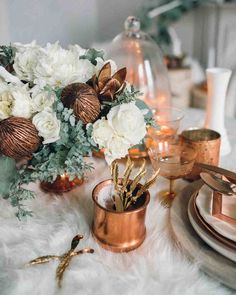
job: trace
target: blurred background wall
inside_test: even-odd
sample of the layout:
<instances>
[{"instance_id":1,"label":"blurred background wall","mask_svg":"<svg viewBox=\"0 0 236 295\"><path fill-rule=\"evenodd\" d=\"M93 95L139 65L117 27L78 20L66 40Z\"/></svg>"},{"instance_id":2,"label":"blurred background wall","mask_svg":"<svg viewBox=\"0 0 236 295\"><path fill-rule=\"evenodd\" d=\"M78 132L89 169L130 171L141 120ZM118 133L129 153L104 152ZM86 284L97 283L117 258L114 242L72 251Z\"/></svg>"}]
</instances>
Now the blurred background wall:
<instances>
[{"instance_id":1,"label":"blurred background wall","mask_svg":"<svg viewBox=\"0 0 236 295\"><path fill-rule=\"evenodd\" d=\"M127 16L132 15L136 15L140 10L141 5L145 3L145 0L66 0L0 0L0 44L6 44L10 42L30 42L35 39L38 43L42 45L48 42L60 41L62 45L65 45L77 43L84 47L88 47L95 43L98 43L110 41L113 37L123 30L123 23ZM208 6L195 10L184 15L174 26L178 35L182 42L182 47L186 54L197 57L204 66L207 66L210 42L214 42L214 27L216 26L214 16L217 12L215 11L214 6ZM222 26L227 26L225 19L226 18L236 19L236 6L231 4L224 7L218 17L224 18L222 21ZM218 58L219 64L224 64L222 57ZM235 37L231 32L226 32L231 35L230 38ZM222 29L218 32L226 33ZM225 50L224 45L220 53ZM231 19L230 24L235 25Z\"/></svg>"},{"instance_id":2,"label":"blurred background wall","mask_svg":"<svg viewBox=\"0 0 236 295\"><path fill-rule=\"evenodd\" d=\"M110 40L123 30L123 23L127 16L132 15L136 15L144 0L64 0L0 0L0 44L5 44L11 42L21 42L23 43L30 42L35 39L38 43L43 45L47 42L53 42L58 40L64 45L78 43L82 46L87 47L94 43L107 41ZM182 18L181 21L175 25L180 37L182 37L186 51L191 54L193 50L194 20L192 12Z\"/></svg>"},{"instance_id":3,"label":"blurred background wall","mask_svg":"<svg viewBox=\"0 0 236 295\"><path fill-rule=\"evenodd\" d=\"M141 0L117 1L118 0L53 0L0 0L0 44L18 41L24 43L36 39L41 44L58 40L64 45L74 43L78 43L86 47L90 46L92 43L105 41L111 39L119 32L123 29L123 21L127 16L136 12L137 7L141 2Z\"/></svg>"}]
</instances>

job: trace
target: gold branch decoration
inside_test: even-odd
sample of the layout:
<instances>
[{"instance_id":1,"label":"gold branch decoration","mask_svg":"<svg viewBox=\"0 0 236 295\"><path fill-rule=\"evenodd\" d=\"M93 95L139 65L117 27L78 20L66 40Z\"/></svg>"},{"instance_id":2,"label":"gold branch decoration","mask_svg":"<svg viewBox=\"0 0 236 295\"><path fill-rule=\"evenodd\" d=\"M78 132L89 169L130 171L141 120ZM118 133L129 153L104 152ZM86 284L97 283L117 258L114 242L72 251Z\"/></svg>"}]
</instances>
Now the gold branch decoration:
<instances>
[{"instance_id":1,"label":"gold branch decoration","mask_svg":"<svg viewBox=\"0 0 236 295\"><path fill-rule=\"evenodd\" d=\"M50 260L58 259L60 262L57 268L56 273L56 277L58 284L59 289L62 285L62 281L64 273L67 267L69 266L70 262L74 256L77 256L82 254L89 253L91 254L94 253L94 249L90 248L85 248L78 251L74 251L82 238L83 240L83 235L76 235L73 239L71 243L71 248L65 253L61 255L50 255L42 256L30 261L30 262L25 265L28 266L46 263L52 261Z\"/></svg>"},{"instance_id":2,"label":"gold branch decoration","mask_svg":"<svg viewBox=\"0 0 236 295\"><path fill-rule=\"evenodd\" d=\"M119 181L119 170L118 163L116 160L112 162L111 168L111 172L112 178L114 185L114 193L113 198L115 206L116 211L121 212L129 210L130 206L134 205L139 198L155 183L159 174L160 169L155 172L146 183L137 190L138 185L147 172L146 167L146 162L144 159L140 168L133 181L130 178L130 176L134 167L134 162L128 157L126 164L125 170L121 181Z\"/></svg>"}]
</instances>

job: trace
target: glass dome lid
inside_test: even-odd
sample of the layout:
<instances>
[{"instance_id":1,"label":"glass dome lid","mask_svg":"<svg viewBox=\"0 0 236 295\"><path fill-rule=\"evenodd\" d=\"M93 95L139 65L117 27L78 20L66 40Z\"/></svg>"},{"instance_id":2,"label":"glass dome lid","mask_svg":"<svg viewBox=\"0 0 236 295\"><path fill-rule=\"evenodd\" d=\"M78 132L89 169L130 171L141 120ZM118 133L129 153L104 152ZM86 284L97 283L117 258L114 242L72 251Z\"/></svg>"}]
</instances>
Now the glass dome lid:
<instances>
[{"instance_id":1,"label":"glass dome lid","mask_svg":"<svg viewBox=\"0 0 236 295\"><path fill-rule=\"evenodd\" d=\"M117 63L118 67L127 67L127 75L126 80L140 90L142 94L142 99L151 107L161 107L170 105L170 92L167 68L164 63L164 59L160 49L159 48L149 35L140 30L140 22L138 18L129 15L124 24L125 30L114 38L108 49L107 57L112 59Z\"/></svg>"}]
</instances>

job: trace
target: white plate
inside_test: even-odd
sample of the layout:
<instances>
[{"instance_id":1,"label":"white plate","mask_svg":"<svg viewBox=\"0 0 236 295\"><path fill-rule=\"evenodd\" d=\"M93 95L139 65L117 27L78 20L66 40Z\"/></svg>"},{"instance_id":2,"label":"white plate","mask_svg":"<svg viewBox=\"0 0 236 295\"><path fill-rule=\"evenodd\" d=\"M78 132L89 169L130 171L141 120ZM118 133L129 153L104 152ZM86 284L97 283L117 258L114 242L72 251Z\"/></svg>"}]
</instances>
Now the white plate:
<instances>
[{"instance_id":1,"label":"white plate","mask_svg":"<svg viewBox=\"0 0 236 295\"><path fill-rule=\"evenodd\" d=\"M223 236L235 242L236 242L236 226L230 224L215 217L211 215L211 211L212 205L213 194L212 190L205 185L200 190L198 195L196 199L196 205L202 218L216 231ZM236 208L236 198L233 196L228 196L224 199L226 203L227 201L226 207L231 208L235 210Z\"/></svg>"},{"instance_id":2,"label":"white plate","mask_svg":"<svg viewBox=\"0 0 236 295\"><path fill-rule=\"evenodd\" d=\"M233 250L226 246L215 238L209 233L203 230L198 224L195 220L190 209L190 205L193 198L193 196L192 196L189 202L188 209L188 216L191 224L198 235L211 247L219 253L231 260L235 262L236 262L236 251Z\"/></svg>"}]
</instances>

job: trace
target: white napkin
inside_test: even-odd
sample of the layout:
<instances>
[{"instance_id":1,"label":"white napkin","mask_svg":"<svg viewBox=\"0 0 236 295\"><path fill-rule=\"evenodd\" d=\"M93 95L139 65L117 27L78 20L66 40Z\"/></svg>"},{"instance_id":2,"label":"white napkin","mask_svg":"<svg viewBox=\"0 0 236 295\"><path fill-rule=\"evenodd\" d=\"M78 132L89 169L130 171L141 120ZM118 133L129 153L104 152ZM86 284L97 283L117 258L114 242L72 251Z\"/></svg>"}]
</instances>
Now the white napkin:
<instances>
[{"instance_id":1,"label":"white napkin","mask_svg":"<svg viewBox=\"0 0 236 295\"><path fill-rule=\"evenodd\" d=\"M207 223L216 231L223 236L231 240L236 242L236 226L230 224L215 217L211 215L212 207L213 191L207 186L205 184L199 192L199 194L196 199L196 204L200 214ZM236 212L236 197L227 196L223 196L223 201L224 207L226 207L225 211L221 212L228 216L229 209L232 217L232 211Z\"/></svg>"}]
</instances>

